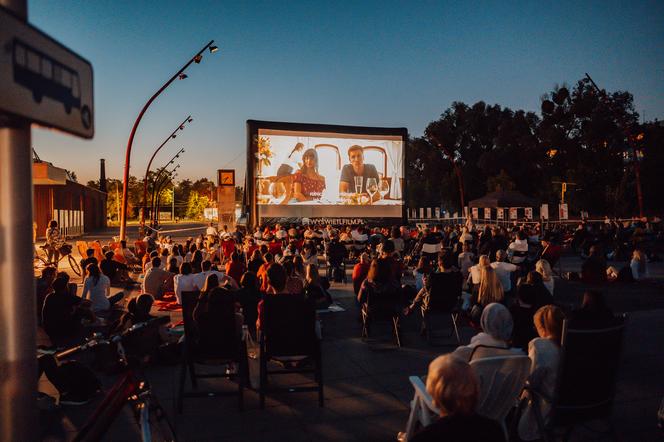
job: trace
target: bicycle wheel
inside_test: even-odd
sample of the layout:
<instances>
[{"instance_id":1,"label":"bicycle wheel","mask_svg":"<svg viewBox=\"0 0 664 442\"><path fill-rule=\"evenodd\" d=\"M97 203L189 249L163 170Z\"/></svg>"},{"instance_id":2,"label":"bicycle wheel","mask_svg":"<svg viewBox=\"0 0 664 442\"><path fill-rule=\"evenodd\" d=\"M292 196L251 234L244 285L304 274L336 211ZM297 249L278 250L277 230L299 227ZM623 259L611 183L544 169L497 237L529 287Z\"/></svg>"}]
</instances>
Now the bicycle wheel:
<instances>
[{"instance_id":1,"label":"bicycle wheel","mask_svg":"<svg viewBox=\"0 0 664 442\"><path fill-rule=\"evenodd\" d=\"M68 261L72 270L77 276L81 276L81 270L80 266L76 260L76 259L71 256L71 254L67 255Z\"/></svg>"},{"instance_id":2,"label":"bicycle wheel","mask_svg":"<svg viewBox=\"0 0 664 442\"><path fill-rule=\"evenodd\" d=\"M150 395L144 402L144 406L140 411L140 423L143 442L176 442L176 437L175 432L165 412L154 396Z\"/></svg>"}]
</instances>

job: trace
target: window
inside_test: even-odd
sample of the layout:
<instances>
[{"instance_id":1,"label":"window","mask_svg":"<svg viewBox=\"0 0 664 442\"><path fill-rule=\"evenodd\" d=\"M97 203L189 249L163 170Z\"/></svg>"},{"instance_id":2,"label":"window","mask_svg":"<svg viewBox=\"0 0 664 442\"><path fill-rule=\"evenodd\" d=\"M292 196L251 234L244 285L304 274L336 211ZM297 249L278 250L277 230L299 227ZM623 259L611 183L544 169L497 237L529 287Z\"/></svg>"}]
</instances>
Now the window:
<instances>
[{"instance_id":1,"label":"window","mask_svg":"<svg viewBox=\"0 0 664 442\"><path fill-rule=\"evenodd\" d=\"M47 59L42 59L41 68L41 72L43 77L47 79L52 79L53 70L53 66L51 61Z\"/></svg>"},{"instance_id":2,"label":"window","mask_svg":"<svg viewBox=\"0 0 664 442\"><path fill-rule=\"evenodd\" d=\"M22 46L16 45L15 48L15 61L18 66L25 67L26 65L26 51L24 47Z\"/></svg>"},{"instance_id":3,"label":"window","mask_svg":"<svg viewBox=\"0 0 664 442\"><path fill-rule=\"evenodd\" d=\"M39 73L41 72L40 61L40 56L37 54L31 51L27 51L27 65L28 69L32 71L32 72Z\"/></svg>"},{"instance_id":4,"label":"window","mask_svg":"<svg viewBox=\"0 0 664 442\"><path fill-rule=\"evenodd\" d=\"M387 177L387 155L385 150L383 147L375 146L365 146L364 149L364 164L373 164L376 168L378 172L381 177Z\"/></svg>"}]
</instances>

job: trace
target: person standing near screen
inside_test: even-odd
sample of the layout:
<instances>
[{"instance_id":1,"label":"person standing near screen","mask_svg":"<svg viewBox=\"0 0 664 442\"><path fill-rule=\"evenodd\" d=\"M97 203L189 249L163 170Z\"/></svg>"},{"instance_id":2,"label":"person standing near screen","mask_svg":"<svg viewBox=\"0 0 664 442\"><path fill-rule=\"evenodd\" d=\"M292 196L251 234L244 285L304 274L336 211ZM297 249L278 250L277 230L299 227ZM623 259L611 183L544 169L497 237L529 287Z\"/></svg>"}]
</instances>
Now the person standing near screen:
<instances>
[{"instance_id":1,"label":"person standing near screen","mask_svg":"<svg viewBox=\"0 0 664 442\"><path fill-rule=\"evenodd\" d=\"M339 186L339 193L350 193L355 192L355 177L362 177L362 193L368 193L367 188L367 182L369 178L374 178L378 184L379 176L376 167L371 164L364 164L363 146L353 145L348 149L348 153L350 164L344 165L341 172Z\"/></svg>"},{"instance_id":2,"label":"person standing near screen","mask_svg":"<svg viewBox=\"0 0 664 442\"><path fill-rule=\"evenodd\" d=\"M316 149L307 149L304 153L302 159L302 167L294 174L293 183L293 197L298 201L309 201L321 198L322 193L326 187L325 178L318 173L318 157Z\"/></svg>"}]
</instances>

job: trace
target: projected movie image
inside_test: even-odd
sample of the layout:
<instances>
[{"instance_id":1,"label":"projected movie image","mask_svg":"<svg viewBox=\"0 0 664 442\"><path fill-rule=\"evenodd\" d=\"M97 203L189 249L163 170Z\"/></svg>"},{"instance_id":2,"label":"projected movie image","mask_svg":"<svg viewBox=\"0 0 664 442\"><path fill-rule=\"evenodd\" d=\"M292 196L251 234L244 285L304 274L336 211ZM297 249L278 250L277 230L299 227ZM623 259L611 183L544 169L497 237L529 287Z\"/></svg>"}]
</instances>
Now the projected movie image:
<instances>
[{"instance_id":1,"label":"projected movie image","mask_svg":"<svg viewBox=\"0 0 664 442\"><path fill-rule=\"evenodd\" d=\"M257 151L255 155L256 199L261 216L310 217L322 216L355 217L359 216L378 217L398 217L402 216L403 196L403 140L401 136L322 133L259 129L257 136Z\"/></svg>"}]
</instances>

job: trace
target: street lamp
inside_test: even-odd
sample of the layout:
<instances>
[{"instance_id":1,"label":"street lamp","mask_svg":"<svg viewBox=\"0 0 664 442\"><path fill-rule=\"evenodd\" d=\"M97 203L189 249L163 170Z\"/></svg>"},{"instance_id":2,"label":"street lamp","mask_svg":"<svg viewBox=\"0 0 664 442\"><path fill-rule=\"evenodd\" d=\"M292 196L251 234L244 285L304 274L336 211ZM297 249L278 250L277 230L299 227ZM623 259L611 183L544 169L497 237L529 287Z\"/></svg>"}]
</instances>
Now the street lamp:
<instances>
[{"instance_id":1,"label":"street lamp","mask_svg":"<svg viewBox=\"0 0 664 442\"><path fill-rule=\"evenodd\" d=\"M127 145L126 151L124 171L123 182L123 196L120 227L120 240L126 240L126 221L128 202L128 191L130 166L131 152L136 131L141 120L147 110L154 100L174 81L179 78L182 79L187 78L183 71L192 64L199 55L201 56L208 48L211 54L215 52L219 49L213 45L214 40L211 40L198 52L177 72L154 94L150 98L143 107L133 125Z\"/></svg>"},{"instance_id":2,"label":"street lamp","mask_svg":"<svg viewBox=\"0 0 664 442\"><path fill-rule=\"evenodd\" d=\"M145 212L147 209L148 178L149 171L152 163L157 154L167 142L176 137L176 132L179 130L184 130L186 123L193 121L190 114L181 124L159 145L152 155L148 163L146 170L144 179L143 200L143 206L140 213L140 231L139 236L143 236L144 232L145 220Z\"/></svg>"},{"instance_id":3,"label":"street lamp","mask_svg":"<svg viewBox=\"0 0 664 442\"><path fill-rule=\"evenodd\" d=\"M151 198L150 213L151 214L150 219L152 223L154 220L154 193L156 184L161 176L166 170L167 167L174 163L176 159L180 157L181 154L185 152L184 148L181 148L165 165L158 170L153 180L152 194ZM176 169L180 166L177 164Z\"/></svg>"},{"instance_id":4,"label":"street lamp","mask_svg":"<svg viewBox=\"0 0 664 442\"><path fill-rule=\"evenodd\" d=\"M171 170L166 172L166 173L160 181L155 180L153 188L152 211L153 215L153 225L155 228L158 223L159 219L159 205L161 193L165 185L170 181L174 179L177 175L176 170L181 166L178 164Z\"/></svg>"}]
</instances>

